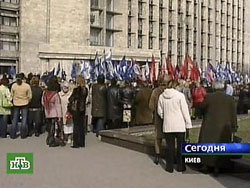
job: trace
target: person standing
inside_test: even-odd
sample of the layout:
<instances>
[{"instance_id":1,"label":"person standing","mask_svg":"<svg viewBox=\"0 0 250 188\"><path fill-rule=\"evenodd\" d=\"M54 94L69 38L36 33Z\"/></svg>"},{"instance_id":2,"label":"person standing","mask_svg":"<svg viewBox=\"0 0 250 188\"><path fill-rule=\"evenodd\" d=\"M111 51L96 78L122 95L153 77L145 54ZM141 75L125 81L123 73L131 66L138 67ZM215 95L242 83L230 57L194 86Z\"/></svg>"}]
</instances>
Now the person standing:
<instances>
[{"instance_id":1,"label":"person standing","mask_svg":"<svg viewBox=\"0 0 250 188\"><path fill-rule=\"evenodd\" d=\"M135 114L135 124L138 125L147 125L152 124L153 120L153 115L152 111L149 107L149 102L152 92L152 90L151 89L147 87L146 83L144 83L143 86L137 94L134 102L136 111Z\"/></svg>"},{"instance_id":2,"label":"person standing","mask_svg":"<svg viewBox=\"0 0 250 188\"><path fill-rule=\"evenodd\" d=\"M213 88L215 92L207 95L202 104L201 102L200 108L204 115L200 131L199 138L199 143L230 143L232 140L232 133L237 131L237 120L235 102L232 96L226 95L224 91L223 92L224 87L223 83L219 82L213 82ZM229 163L229 158L220 156L205 156L201 159L203 166L201 171L207 171L208 167L214 168L214 175L218 175L220 167L226 167Z\"/></svg>"},{"instance_id":3,"label":"person standing","mask_svg":"<svg viewBox=\"0 0 250 188\"><path fill-rule=\"evenodd\" d=\"M69 115L69 113L67 109L68 105L69 101L68 103L69 98L71 95L71 93L69 89L69 85L67 81L64 81L62 84L62 89L60 93L59 91L59 95L61 100L62 112L62 117L63 127L65 138L68 142L68 144L70 144L72 140L73 128L73 124L72 115Z\"/></svg>"},{"instance_id":4,"label":"person standing","mask_svg":"<svg viewBox=\"0 0 250 188\"><path fill-rule=\"evenodd\" d=\"M10 137L13 139L17 138L16 137L17 125L20 118L20 111L21 113L22 118L21 129L21 137L22 139L27 137L28 131L27 123L28 113L28 105L30 101L32 98L32 94L31 87L27 84L22 81L23 74L18 74L16 77L16 83L13 84L11 89L11 93L13 100L13 106L14 104L13 111L13 120L12 124Z\"/></svg>"},{"instance_id":5,"label":"person standing","mask_svg":"<svg viewBox=\"0 0 250 188\"><path fill-rule=\"evenodd\" d=\"M107 111L107 89L105 83L105 79L103 75L99 75L97 79L97 84L93 84L92 89L92 106L91 113L93 120L93 125L96 129L96 135L98 138L99 134L99 131L103 130L106 119Z\"/></svg>"},{"instance_id":6,"label":"person standing","mask_svg":"<svg viewBox=\"0 0 250 188\"><path fill-rule=\"evenodd\" d=\"M177 171L185 171L185 165L181 153L181 144L185 142L185 135L186 129L192 128L192 125L189 113L188 106L184 94L178 91L174 88L168 88L160 95L158 103L158 113L162 120L163 118L163 131L165 136L167 148L166 146L166 166L165 170L171 173L173 172L173 168L175 153L175 138L177 141L177 153L176 157L177 165ZM171 83L175 86L177 84Z\"/></svg>"},{"instance_id":7,"label":"person standing","mask_svg":"<svg viewBox=\"0 0 250 188\"><path fill-rule=\"evenodd\" d=\"M234 92L232 85L231 85L229 80L225 81L224 85L225 83L225 93L230 96L233 96L233 92Z\"/></svg>"},{"instance_id":8,"label":"person standing","mask_svg":"<svg viewBox=\"0 0 250 188\"><path fill-rule=\"evenodd\" d=\"M11 113L11 108L9 107L4 107L3 104L4 96L6 100L11 101L12 99L10 91L8 87L9 85L9 80L7 78L3 78L2 80L1 78L0 93L0 137L2 138L6 138L7 130L8 117Z\"/></svg>"},{"instance_id":9,"label":"person standing","mask_svg":"<svg viewBox=\"0 0 250 188\"><path fill-rule=\"evenodd\" d=\"M206 95L207 94L205 89L201 86L199 82L198 83L197 81L196 86L192 92L192 98L193 104L192 106L195 110L193 119L200 118L201 118L201 112L199 111L200 107L199 109L199 103L200 105L203 101Z\"/></svg>"},{"instance_id":10,"label":"person standing","mask_svg":"<svg viewBox=\"0 0 250 188\"><path fill-rule=\"evenodd\" d=\"M44 106L46 121L47 119L47 127L48 135L46 141L47 145L49 145L49 147L55 147L60 145L61 143L62 147L64 145L62 131L62 125L60 119L61 121L62 115L61 102L60 97L57 91L58 91L58 86L54 79L50 79L47 85L47 90L43 93L42 100L42 105Z\"/></svg>"},{"instance_id":11,"label":"person standing","mask_svg":"<svg viewBox=\"0 0 250 188\"><path fill-rule=\"evenodd\" d=\"M124 87L121 87L119 92L120 98L120 104L122 105L123 115L124 117L126 113L126 111L131 113L129 113L127 114L127 118L124 118L123 116L123 123L122 121L121 123L123 128L124 128L128 126L133 126L135 123L135 117L136 115L134 102L136 94L136 88L131 86L131 84L127 81L125 81L125 83ZM126 119L128 120L126 121L124 121Z\"/></svg>"},{"instance_id":12,"label":"person standing","mask_svg":"<svg viewBox=\"0 0 250 188\"><path fill-rule=\"evenodd\" d=\"M158 116L157 110L159 97L167 87L167 84L170 79L171 81L171 78L167 76L161 76L159 80L160 83L158 87L154 89L151 95L149 103L149 108L153 113L153 123L155 127L155 158L154 162L157 166L158 165L160 157L160 154L162 142L163 136L163 122L159 115Z\"/></svg>"},{"instance_id":13,"label":"person standing","mask_svg":"<svg viewBox=\"0 0 250 188\"><path fill-rule=\"evenodd\" d=\"M107 113L108 129L111 129L120 128L121 124L122 116L122 108L119 102L120 101L119 92L119 88L115 79L112 79L111 81L111 85L107 90L107 104L108 110L107 108Z\"/></svg>"},{"instance_id":14,"label":"person standing","mask_svg":"<svg viewBox=\"0 0 250 188\"><path fill-rule=\"evenodd\" d=\"M73 118L73 144L72 148L86 147L85 146L85 126L87 126L86 123L85 119L86 105L86 100L88 93L88 91L86 87L85 86L85 81L83 77L81 76L77 76L76 81L76 85L78 86L74 89L72 94L69 99L69 104L68 111L72 114Z\"/></svg>"},{"instance_id":15,"label":"person standing","mask_svg":"<svg viewBox=\"0 0 250 188\"><path fill-rule=\"evenodd\" d=\"M29 104L28 123L28 132L29 136L32 136L33 128L33 124L34 126L34 128L35 136L39 136L41 132L42 118L42 105L41 101L43 93L43 91L39 85L39 78L37 77L33 77L30 81L31 88L32 94L32 98Z\"/></svg>"}]
</instances>

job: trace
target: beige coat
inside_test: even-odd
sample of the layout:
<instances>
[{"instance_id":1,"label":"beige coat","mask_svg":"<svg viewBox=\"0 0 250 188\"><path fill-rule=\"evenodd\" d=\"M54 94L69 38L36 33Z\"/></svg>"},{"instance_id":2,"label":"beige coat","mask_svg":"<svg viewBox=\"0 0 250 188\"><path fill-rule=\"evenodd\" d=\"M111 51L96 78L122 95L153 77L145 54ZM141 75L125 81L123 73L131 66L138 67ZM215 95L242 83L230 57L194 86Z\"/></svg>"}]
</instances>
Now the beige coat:
<instances>
[{"instance_id":1,"label":"beige coat","mask_svg":"<svg viewBox=\"0 0 250 188\"><path fill-rule=\"evenodd\" d=\"M32 94L31 87L27 84L23 82L21 85L19 85L16 83L14 83L11 89L11 93L13 100L14 107L15 106L23 106L28 105L32 97Z\"/></svg>"}]
</instances>

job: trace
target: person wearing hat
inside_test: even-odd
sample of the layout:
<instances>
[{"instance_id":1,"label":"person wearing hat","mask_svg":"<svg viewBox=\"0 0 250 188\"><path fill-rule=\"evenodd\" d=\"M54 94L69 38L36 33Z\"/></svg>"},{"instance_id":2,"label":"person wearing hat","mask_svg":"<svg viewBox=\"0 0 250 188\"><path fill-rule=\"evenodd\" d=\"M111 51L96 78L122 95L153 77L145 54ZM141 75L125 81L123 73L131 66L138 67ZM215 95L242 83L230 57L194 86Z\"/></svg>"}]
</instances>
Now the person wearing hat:
<instances>
[{"instance_id":1,"label":"person wearing hat","mask_svg":"<svg viewBox=\"0 0 250 188\"><path fill-rule=\"evenodd\" d=\"M71 96L70 87L68 82L66 81L64 81L61 85L61 91L59 93L60 99L61 99L62 115L63 128L65 136L68 142L68 144L71 144L72 142L73 136L72 138L73 130L73 124L72 115L68 113L67 109L69 97Z\"/></svg>"},{"instance_id":2,"label":"person wearing hat","mask_svg":"<svg viewBox=\"0 0 250 188\"><path fill-rule=\"evenodd\" d=\"M157 166L158 165L160 157L160 151L162 143L163 135L162 127L163 123L162 119L160 117L157 112L158 103L159 97L162 93L167 87L169 82L171 79L171 77L162 75L159 79L159 86L153 90L153 91L150 98L149 104L149 108L153 113L153 123L155 127L155 158L154 162Z\"/></svg>"}]
</instances>

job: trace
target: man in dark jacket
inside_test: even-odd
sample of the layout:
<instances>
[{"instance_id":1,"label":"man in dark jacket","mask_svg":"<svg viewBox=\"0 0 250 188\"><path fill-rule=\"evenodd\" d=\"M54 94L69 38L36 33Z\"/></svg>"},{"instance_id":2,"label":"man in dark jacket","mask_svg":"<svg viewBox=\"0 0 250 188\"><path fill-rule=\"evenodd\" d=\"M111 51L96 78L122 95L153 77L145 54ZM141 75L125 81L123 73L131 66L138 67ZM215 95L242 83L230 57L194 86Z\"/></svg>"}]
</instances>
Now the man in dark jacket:
<instances>
[{"instance_id":1,"label":"man in dark jacket","mask_svg":"<svg viewBox=\"0 0 250 188\"><path fill-rule=\"evenodd\" d=\"M99 75L97 79L97 84L94 84L92 87L92 105L91 114L93 119L94 125L95 128L96 126L96 136L99 136L99 131L104 129L104 125L106 120L107 102L107 89L105 83L105 79L103 75Z\"/></svg>"},{"instance_id":2,"label":"man in dark jacket","mask_svg":"<svg viewBox=\"0 0 250 188\"><path fill-rule=\"evenodd\" d=\"M135 120L134 112L134 108L135 92L135 88L131 87L131 85L126 80L124 87L120 89L119 94L120 92L120 102L122 106L123 110L127 110L131 112L130 115L131 115L130 120L131 118L130 122L127 122L129 125L130 126L134 124L134 118ZM122 124L122 127L126 127L127 125L124 121Z\"/></svg>"},{"instance_id":3,"label":"man in dark jacket","mask_svg":"<svg viewBox=\"0 0 250 188\"><path fill-rule=\"evenodd\" d=\"M212 85L216 92L209 94L205 97L205 100L201 103L200 107L204 115L202 125L200 130L199 141L201 143L231 143L232 133L237 131L237 120L235 102L233 97L226 95L223 91L224 86L223 83L216 82ZM218 175L219 168L225 167L230 164L229 158L224 157L220 156L202 156L203 171L207 171L208 167L213 167L215 175Z\"/></svg>"},{"instance_id":4,"label":"man in dark jacket","mask_svg":"<svg viewBox=\"0 0 250 188\"><path fill-rule=\"evenodd\" d=\"M120 98L119 97L119 88L115 79L114 79L112 80L111 81L111 85L107 90L107 113L108 129L111 129L120 128L120 124L122 116L122 107L120 103L119 102Z\"/></svg>"},{"instance_id":5,"label":"man in dark jacket","mask_svg":"<svg viewBox=\"0 0 250 188\"><path fill-rule=\"evenodd\" d=\"M42 89L39 86L39 78L37 77L33 77L30 81L31 88L32 92L32 98L29 104L28 123L28 132L29 136L32 136L33 128L33 124L34 126L34 128L35 136L39 136L40 132L41 132L42 118L42 106L41 101L43 93Z\"/></svg>"}]
</instances>

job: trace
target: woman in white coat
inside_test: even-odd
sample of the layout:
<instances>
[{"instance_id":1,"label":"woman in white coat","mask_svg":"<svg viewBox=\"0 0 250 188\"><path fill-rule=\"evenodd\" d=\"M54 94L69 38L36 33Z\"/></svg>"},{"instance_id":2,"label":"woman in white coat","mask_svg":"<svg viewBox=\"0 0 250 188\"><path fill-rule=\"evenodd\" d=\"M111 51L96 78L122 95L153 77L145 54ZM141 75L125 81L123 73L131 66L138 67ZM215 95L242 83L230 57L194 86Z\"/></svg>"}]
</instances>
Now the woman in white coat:
<instances>
[{"instance_id":1,"label":"woman in white coat","mask_svg":"<svg viewBox=\"0 0 250 188\"><path fill-rule=\"evenodd\" d=\"M68 82L64 81L66 82L63 82L61 88L62 86L62 90L59 94L61 99L62 112L63 122L64 134L67 140L68 140L68 144L70 144L72 143L73 125L72 115L71 118L69 117L70 115L67 110L68 102L68 100L71 95L71 94Z\"/></svg>"},{"instance_id":2,"label":"woman in white coat","mask_svg":"<svg viewBox=\"0 0 250 188\"><path fill-rule=\"evenodd\" d=\"M166 168L165 170L171 173L173 172L173 168L175 153L175 139L177 139L177 153L176 157L177 165L177 171L185 171L185 165L183 159L181 155L181 144L185 142L185 135L186 129L192 128L191 120L187 104L185 98L184 94L176 90L175 87L177 86L176 81L171 80L168 84L168 88L164 90L164 92L160 95L158 103L158 112L159 116L163 119L163 132L165 136L167 148L166 155Z\"/></svg>"}]
</instances>

